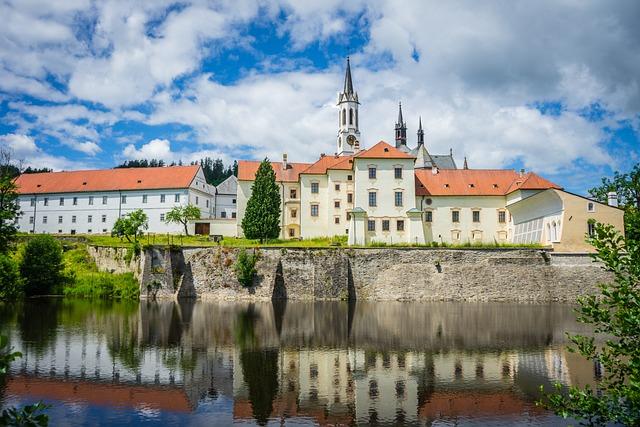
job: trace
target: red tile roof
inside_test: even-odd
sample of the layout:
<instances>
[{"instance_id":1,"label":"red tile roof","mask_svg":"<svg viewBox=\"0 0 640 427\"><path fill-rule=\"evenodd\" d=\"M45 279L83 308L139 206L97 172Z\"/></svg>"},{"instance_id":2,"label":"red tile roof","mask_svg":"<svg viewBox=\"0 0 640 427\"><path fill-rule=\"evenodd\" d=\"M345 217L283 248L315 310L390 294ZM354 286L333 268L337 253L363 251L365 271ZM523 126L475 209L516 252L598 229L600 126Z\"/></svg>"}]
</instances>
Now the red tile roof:
<instances>
[{"instance_id":1,"label":"red tile roof","mask_svg":"<svg viewBox=\"0 0 640 427\"><path fill-rule=\"evenodd\" d=\"M19 193L25 194L58 193L99 191L133 190L142 189L173 189L189 187L201 166L196 165L186 166L158 167L154 168L126 168L95 170L87 170L30 174L23 174L16 179Z\"/></svg>"},{"instance_id":2,"label":"red tile roof","mask_svg":"<svg viewBox=\"0 0 640 427\"><path fill-rule=\"evenodd\" d=\"M283 169L281 162L271 162L272 167L276 175L276 181L281 182L297 182L300 173L312 165L309 163L287 163L287 168ZM242 160L238 162L238 180L251 181L255 180L255 175L261 162L259 161L248 161Z\"/></svg>"},{"instance_id":3,"label":"red tile roof","mask_svg":"<svg viewBox=\"0 0 640 427\"><path fill-rule=\"evenodd\" d=\"M354 157L361 158L388 158L411 159L415 159L415 157L396 148L384 141L381 141L376 144L370 148L357 153Z\"/></svg>"},{"instance_id":4,"label":"red tile roof","mask_svg":"<svg viewBox=\"0 0 640 427\"><path fill-rule=\"evenodd\" d=\"M302 172L302 174L326 174L328 169L339 170L351 170L353 167L353 156L339 156L335 155L331 156L327 156L325 155Z\"/></svg>"},{"instance_id":5,"label":"red tile roof","mask_svg":"<svg viewBox=\"0 0 640 427\"><path fill-rule=\"evenodd\" d=\"M416 189L416 195L447 196L503 196L517 190L524 189L543 189L552 188L561 189L561 187L531 172L522 175L514 170L488 170L474 169L438 170L438 174L433 174L431 169L419 169L415 171Z\"/></svg>"}]
</instances>

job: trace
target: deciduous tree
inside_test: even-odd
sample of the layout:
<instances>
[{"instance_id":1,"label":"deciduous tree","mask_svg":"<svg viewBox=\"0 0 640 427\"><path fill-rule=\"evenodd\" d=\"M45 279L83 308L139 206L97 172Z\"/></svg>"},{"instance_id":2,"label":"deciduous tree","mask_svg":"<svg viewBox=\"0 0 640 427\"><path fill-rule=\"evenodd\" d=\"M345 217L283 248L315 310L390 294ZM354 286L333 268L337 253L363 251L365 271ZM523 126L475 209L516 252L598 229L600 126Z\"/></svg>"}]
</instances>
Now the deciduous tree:
<instances>
[{"instance_id":1,"label":"deciduous tree","mask_svg":"<svg viewBox=\"0 0 640 427\"><path fill-rule=\"evenodd\" d=\"M200 218L201 214L200 209L194 205L190 204L186 206L177 206L172 209L166 214L165 219L165 223L178 223L184 226L185 235L189 236L188 229L188 222L191 220L196 220Z\"/></svg>"},{"instance_id":2,"label":"deciduous tree","mask_svg":"<svg viewBox=\"0 0 640 427\"><path fill-rule=\"evenodd\" d=\"M137 243L139 238L143 235L144 230L148 229L148 218L142 209L138 209L129 213L122 217L118 218L114 224L112 231L112 235L126 238L128 242Z\"/></svg>"},{"instance_id":3,"label":"deciduous tree","mask_svg":"<svg viewBox=\"0 0 640 427\"><path fill-rule=\"evenodd\" d=\"M0 253L7 253L12 243L15 239L17 233L16 220L20 212L18 201L18 196L17 187L14 181L15 177L13 173L10 151L4 149L0 149Z\"/></svg>"},{"instance_id":4,"label":"deciduous tree","mask_svg":"<svg viewBox=\"0 0 640 427\"><path fill-rule=\"evenodd\" d=\"M44 295L51 294L57 287L61 287L64 283L66 278L63 272L64 268L63 262L62 247L60 243L54 238L48 235L40 235L30 239L24 247L21 256L20 269L20 273L24 281L24 290L27 296L36 295Z\"/></svg>"}]
</instances>

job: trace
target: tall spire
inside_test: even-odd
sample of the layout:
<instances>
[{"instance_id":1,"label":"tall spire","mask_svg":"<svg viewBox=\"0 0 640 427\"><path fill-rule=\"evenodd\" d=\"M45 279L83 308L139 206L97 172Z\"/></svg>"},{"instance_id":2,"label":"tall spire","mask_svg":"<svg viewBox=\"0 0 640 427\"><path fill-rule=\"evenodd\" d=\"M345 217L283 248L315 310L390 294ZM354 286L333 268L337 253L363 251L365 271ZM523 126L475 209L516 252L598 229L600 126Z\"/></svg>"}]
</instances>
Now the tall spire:
<instances>
[{"instance_id":1,"label":"tall spire","mask_svg":"<svg viewBox=\"0 0 640 427\"><path fill-rule=\"evenodd\" d=\"M345 76L344 87L343 93L350 95L354 94L352 79L350 65L350 60L348 56L347 57L347 64Z\"/></svg>"},{"instance_id":2,"label":"tall spire","mask_svg":"<svg viewBox=\"0 0 640 427\"><path fill-rule=\"evenodd\" d=\"M424 131L422 127L421 116L419 119L419 127L417 132L418 142L417 140L418 146L423 145L424 145Z\"/></svg>"},{"instance_id":3,"label":"tall spire","mask_svg":"<svg viewBox=\"0 0 640 427\"><path fill-rule=\"evenodd\" d=\"M466 155L464 158L464 162L463 169L469 169L468 166L467 159Z\"/></svg>"},{"instance_id":4,"label":"tall spire","mask_svg":"<svg viewBox=\"0 0 640 427\"><path fill-rule=\"evenodd\" d=\"M395 142L396 148L406 147L406 124L403 119L402 109L400 101L399 106L398 120L395 126Z\"/></svg>"}]
</instances>

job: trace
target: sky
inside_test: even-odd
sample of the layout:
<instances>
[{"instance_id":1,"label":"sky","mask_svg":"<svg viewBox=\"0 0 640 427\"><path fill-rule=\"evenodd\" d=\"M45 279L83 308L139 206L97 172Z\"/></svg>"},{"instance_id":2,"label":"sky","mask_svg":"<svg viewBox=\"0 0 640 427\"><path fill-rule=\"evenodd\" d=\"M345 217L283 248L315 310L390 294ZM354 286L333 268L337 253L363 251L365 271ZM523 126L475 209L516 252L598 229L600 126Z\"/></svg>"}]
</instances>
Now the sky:
<instances>
[{"instance_id":1,"label":"sky","mask_svg":"<svg viewBox=\"0 0 640 427\"><path fill-rule=\"evenodd\" d=\"M628 172L640 157L640 1L603 1L556 0L550 1L305 0L153 1L148 2L69 0L0 0L0 143L25 165L63 170L112 167L128 159L150 158L188 162L207 156L224 159L280 159L285 151L291 161L313 161L322 153L335 153L338 126L336 100L343 83L346 57L350 55L355 89L359 94L361 145L366 149L381 140L393 141L398 104L401 100L411 146L415 146L418 117L422 118L427 149L435 155L452 151L459 166L466 155L470 168L523 168L534 171L580 195L615 171Z\"/></svg>"}]
</instances>

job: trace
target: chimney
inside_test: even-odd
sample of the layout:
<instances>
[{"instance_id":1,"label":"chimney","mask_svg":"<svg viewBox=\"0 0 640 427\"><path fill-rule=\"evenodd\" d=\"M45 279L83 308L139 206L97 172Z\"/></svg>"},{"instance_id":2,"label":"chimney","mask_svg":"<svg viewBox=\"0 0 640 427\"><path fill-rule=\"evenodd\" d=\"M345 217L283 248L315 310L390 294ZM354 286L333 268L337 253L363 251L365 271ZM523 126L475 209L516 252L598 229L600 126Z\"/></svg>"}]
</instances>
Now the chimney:
<instances>
[{"instance_id":1,"label":"chimney","mask_svg":"<svg viewBox=\"0 0 640 427\"><path fill-rule=\"evenodd\" d=\"M519 173L521 177L524 176L525 172L525 170L526 169L522 168Z\"/></svg>"},{"instance_id":2,"label":"chimney","mask_svg":"<svg viewBox=\"0 0 640 427\"><path fill-rule=\"evenodd\" d=\"M435 165L433 168L432 166L432 174L434 175L438 174L438 169Z\"/></svg>"},{"instance_id":3,"label":"chimney","mask_svg":"<svg viewBox=\"0 0 640 427\"><path fill-rule=\"evenodd\" d=\"M285 170L288 168L288 163L287 161L288 157L286 153L283 153L282 158L282 169Z\"/></svg>"},{"instance_id":4,"label":"chimney","mask_svg":"<svg viewBox=\"0 0 640 427\"><path fill-rule=\"evenodd\" d=\"M618 207L618 197L616 192L609 192L607 193L608 205L614 207Z\"/></svg>"}]
</instances>

